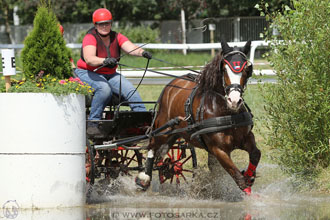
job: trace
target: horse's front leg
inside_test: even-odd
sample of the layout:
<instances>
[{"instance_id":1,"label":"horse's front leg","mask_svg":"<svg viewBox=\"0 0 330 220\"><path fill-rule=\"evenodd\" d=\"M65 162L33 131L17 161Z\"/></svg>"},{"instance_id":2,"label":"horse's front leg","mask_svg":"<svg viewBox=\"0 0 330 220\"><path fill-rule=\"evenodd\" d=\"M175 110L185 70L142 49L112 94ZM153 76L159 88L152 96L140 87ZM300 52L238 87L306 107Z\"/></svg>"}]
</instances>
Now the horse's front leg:
<instances>
[{"instance_id":1,"label":"horse's front leg","mask_svg":"<svg viewBox=\"0 0 330 220\"><path fill-rule=\"evenodd\" d=\"M240 189L245 192L248 187L248 185L247 185L244 177L240 171L236 166L230 157L230 152L226 152L223 150L217 147L213 147L209 150L211 150L211 153L213 153L217 159L230 176L232 177Z\"/></svg>"},{"instance_id":2,"label":"horse's front leg","mask_svg":"<svg viewBox=\"0 0 330 220\"><path fill-rule=\"evenodd\" d=\"M152 177L152 173L154 160L154 150L150 149L147 154L147 158L145 164L145 171L139 173L135 180L136 184L142 188L143 190L147 190L150 185Z\"/></svg>"},{"instance_id":3,"label":"horse's front leg","mask_svg":"<svg viewBox=\"0 0 330 220\"><path fill-rule=\"evenodd\" d=\"M248 135L246 138L244 143L243 150L246 150L249 154L249 164L247 170L243 172L243 173L245 180L246 183L249 188L246 190L250 192L246 192L249 193L251 192L251 186L253 185L256 175L256 169L258 165L261 155L261 153L259 149L256 146L254 134L251 132L250 131Z\"/></svg>"}]
</instances>

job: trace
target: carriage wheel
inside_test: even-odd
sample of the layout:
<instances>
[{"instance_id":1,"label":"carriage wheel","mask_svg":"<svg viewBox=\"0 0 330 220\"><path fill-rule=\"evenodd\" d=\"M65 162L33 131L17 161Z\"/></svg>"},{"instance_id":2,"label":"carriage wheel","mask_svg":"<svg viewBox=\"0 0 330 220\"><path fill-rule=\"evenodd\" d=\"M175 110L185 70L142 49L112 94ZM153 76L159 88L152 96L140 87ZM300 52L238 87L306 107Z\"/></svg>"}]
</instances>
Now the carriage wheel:
<instances>
[{"instance_id":1,"label":"carriage wheel","mask_svg":"<svg viewBox=\"0 0 330 220\"><path fill-rule=\"evenodd\" d=\"M91 145L89 140L87 138L86 144L87 142L86 151L85 163L86 175L86 181L92 185L94 184L95 178L95 161L94 150Z\"/></svg>"},{"instance_id":2,"label":"carriage wheel","mask_svg":"<svg viewBox=\"0 0 330 220\"><path fill-rule=\"evenodd\" d=\"M161 184L169 180L171 184L175 181L176 184L180 184L183 179L186 183L188 177L194 177L194 171L197 167L197 161L196 154L195 150L193 146L189 145L182 141L178 141L169 151L165 157L158 162L156 166L159 172L159 179Z\"/></svg>"},{"instance_id":3,"label":"carriage wheel","mask_svg":"<svg viewBox=\"0 0 330 220\"><path fill-rule=\"evenodd\" d=\"M108 172L107 172L109 176L110 177L114 179L118 177L121 174L127 175L131 175L130 173L133 171L139 171L143 170L143 157L142 152L141 154L139 150L127 150L121 147L117 148L119 149L113 150L109 153L110 158L109 156L107 159L106 165L108 168Z\"/></svg>"},{"instance_id":4,"label":"carriage wheel","mask_svg":"<svg viewBox=\"0 0 330 220\"><path fill-rule=\"evenodd\" d=\"M86 179L86 183L87 181L86 187L87 185L86 194L86 202L89 203L91 202L91 195L93 190L93 186L95 181L95 157L94 150L91 145L90 141L87 138L86 144L87 142L86 151L85 161Z\"/></svg>"}]
</instances>

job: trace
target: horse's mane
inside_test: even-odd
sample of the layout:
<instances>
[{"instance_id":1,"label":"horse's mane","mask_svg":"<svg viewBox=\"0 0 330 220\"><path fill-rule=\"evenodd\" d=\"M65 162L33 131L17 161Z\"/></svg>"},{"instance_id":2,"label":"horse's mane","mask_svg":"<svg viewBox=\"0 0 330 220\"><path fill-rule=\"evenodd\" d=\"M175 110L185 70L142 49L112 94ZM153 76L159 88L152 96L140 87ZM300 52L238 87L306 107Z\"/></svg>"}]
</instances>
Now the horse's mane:
<instances>
[{"instance_id":1,"label":"horse's mane","mask_svg":"<svg viewBox=\"0 0 330 220\"><path fill-rule=\"evenodd\" d=\"M223 57L221 52L219 52L213 59L213 60L204 67L201 72L198 82L201 92L208 92L215 91L219 92L223 91L222 73L220 69L220 67L221 61Z\"/></svg>"}]
</instances>

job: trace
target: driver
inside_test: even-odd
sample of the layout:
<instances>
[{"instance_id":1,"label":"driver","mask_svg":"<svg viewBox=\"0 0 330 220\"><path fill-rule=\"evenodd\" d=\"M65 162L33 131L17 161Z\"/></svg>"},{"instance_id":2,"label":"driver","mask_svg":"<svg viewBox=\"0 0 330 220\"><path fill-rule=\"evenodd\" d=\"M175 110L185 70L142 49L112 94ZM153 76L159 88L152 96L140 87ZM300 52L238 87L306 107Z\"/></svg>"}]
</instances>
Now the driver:
<instances>
[{"instance_id":1,"label":"driver","mask_svg":"<svg viewBox=\"0 0 330 220\"><path fill-rule=\"evenodd\" d=\"M91 105L91 108L88 120L100 120L104 108L111 99L113 93L119 94L121 86L121 95L126 100L130 102L142 102L142 100L135 88L124 76L122 76L116 71L120 56L120 50L135 56L142 56L148 59L152 59L152 54L133 44L126 36L111 30L112 24L112 15L110 11L104 8L101 8L94 11L93 16L93 21L94 27L89 30L83 39L81 53L81 57L77 63L76 75L84 82L89 84L95 90ZM89 122L87 125L87 135L97 135L101 133L96 122ZM132 111L147 111L143 103L132 103L129 104ZM95 69L99 69L98 70L94 72Z\"/></svg>"}]
</instances>

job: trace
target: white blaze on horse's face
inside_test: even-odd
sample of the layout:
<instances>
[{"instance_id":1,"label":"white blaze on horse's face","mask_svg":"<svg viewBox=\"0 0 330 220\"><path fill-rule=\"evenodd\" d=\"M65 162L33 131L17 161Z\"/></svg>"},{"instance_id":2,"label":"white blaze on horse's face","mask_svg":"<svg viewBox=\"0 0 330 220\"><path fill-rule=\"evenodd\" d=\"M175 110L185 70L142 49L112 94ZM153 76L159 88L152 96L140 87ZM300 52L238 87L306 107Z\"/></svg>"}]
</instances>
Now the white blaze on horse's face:
<instances>
[{"instance_id":1,"label":"white blaze on horse's face","mask_svg":"<svg viewBox=\"0 0 330 220\"><path fill-rule=\"evenodd\" d=\"M243 102L241 95L242 95L241 92L233 88L232 88L228 91L227 96L227 106L232 110L237 111L241 106ZM241 71L240 73L234 73L230 68L228 65L225 65L227 75L229 79L231 84L236 84L240 85L242 75Z\"/></svg>"}]
</instances>

